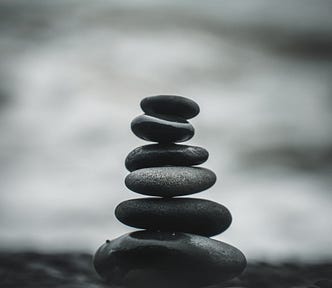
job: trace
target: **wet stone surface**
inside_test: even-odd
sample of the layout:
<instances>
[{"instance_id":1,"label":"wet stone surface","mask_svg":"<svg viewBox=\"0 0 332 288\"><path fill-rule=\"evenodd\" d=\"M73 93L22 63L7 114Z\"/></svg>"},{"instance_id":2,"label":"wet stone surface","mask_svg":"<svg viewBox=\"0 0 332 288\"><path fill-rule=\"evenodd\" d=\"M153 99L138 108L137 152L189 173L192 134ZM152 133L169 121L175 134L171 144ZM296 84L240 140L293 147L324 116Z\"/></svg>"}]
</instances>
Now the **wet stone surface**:
<instances>
[{"instance_id":1,"label":"wet stone surface","mask_svg":"<svg viewBox=\"0 0 332 288\"><path fill-rule=\"evenodd\" d=\"M149 231L139 231L124 235L101 246L97 252L94 259L94 265L98 273L108 282L113 285L128 287L150 288L155 287L194 288L198 288L210 285L218 284L235 276L242 272L246 264L245 256L236 248L228 244L197 235L181 233L155 232Z\"/></svg>"},{"instance_id":2,"label":"wet stone surface","mask_svg":"<svg viewBox=\"0 0 332 288\"><path fill-rule=\"evenodd\" d=\"M194 194L205 190L214 185L216 181L216 174L209 169L197 167L154 167L152 168L144 168L131 172L125 179L126 186L133 191L145 195L169 197Z\"/></svg>"},{"instance_id":3,"label":"wet stone surface","mask_svg":"<svg viewBox=\"0 0 332 288\"><path fill-rule=\"evenodd\" d=\"M173 198L169 199L151 198L142 198L140 199L134 199L125 201L119 204L115 210L115 214L118 220L125 224L133 227L151 230L174 231L196 234L210 237L222 233L230 226L232 219L231 215L228 209L222 205L212 201L200 199L186 198Z\"/></svg>"},{"instance_id":4,"label":"wet stone surface","mask_svg":"<svg viewBox=\"0 0 332 288\"><path fill-rule=\"evenodd\" d=\"M198 165L204 163L208 158L209 154L207 150L201 147L184 145L168 144L153 144L149 145L138 147L129 153L125 161L126 168L130 171L133 171L138 169L150 167L171 166L189 166Z\"/></svg>"}]
</instances>

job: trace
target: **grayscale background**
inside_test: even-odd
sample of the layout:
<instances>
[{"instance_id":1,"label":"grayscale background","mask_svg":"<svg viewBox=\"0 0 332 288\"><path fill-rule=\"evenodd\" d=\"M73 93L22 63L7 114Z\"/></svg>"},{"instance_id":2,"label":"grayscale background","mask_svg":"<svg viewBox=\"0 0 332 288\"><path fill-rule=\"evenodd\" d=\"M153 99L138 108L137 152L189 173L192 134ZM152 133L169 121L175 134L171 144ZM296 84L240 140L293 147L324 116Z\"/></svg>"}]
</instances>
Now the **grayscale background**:
<instances>
[{"instance_id":1,"label":"grayscale background","mask_svg":"<svg viewBox=\"0 0 332 288\"><path fill-rule=\"evenodd\" d=\"M0 250L73 251L93 252L104 241L133 230L117 221L113 213L117 204L125 199L141 197L124 187L125 168L124 159L133 148L147 143L134 136L130 130L131 119L140 114L139 101L146 96L164 94L182 95L193 99L201 106L201 113L191 121L197 134L187 143L204 147L210 152L210 159L202 165L217 173L218 181L214 187L194 196L220 202L229 208L233 216L232 227L216 238L240 248L250 259L274 261L296 260L313 262L332 259L332 229L331 222L332 200L332 16L332 0L319 0L171 1L39 0L1 0L0 8Z\"/></svg>"}]
</instances>

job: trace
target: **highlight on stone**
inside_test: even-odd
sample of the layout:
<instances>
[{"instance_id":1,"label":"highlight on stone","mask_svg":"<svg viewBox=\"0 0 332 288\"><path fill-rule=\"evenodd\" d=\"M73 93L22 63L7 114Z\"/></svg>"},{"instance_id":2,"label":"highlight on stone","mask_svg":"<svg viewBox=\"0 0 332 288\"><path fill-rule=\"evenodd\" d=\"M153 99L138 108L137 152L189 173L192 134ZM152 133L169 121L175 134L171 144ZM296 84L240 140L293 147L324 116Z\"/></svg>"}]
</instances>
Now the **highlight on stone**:
<instances>
[{"instance_id":1,"label":"highlight on stone","mask_svg":"<svg viewBox=\"0 0 332 288\"><path fill-rule=\"evenodd\" d=\"M193 101L185 97L170 95L161 95L144 98L141 102L141 108L146 113L135 118L131 124L132 132L141 139L158 143L138 147L128 154L125 164L130 173L125 180L126 186L134 192L144 195L155 196L124 201L115 208L115 215L118 220L126 225L143 230L133 232L112 240L108 240L99 248L94 257L94 266L99 275L112 287L145 288L159 287L164 288L200 288L218 285L240 274L246 266L246 258L240 250L226 243L208 238L226 231L232 221L232 215L225 206L209 200L181 197L177 197L201 192L216 184L216 175L210 169L194 166L204 163L210 154L202 147L174 144L186 141L194 136L194 128L187 120L196 116L201 108Z\"/></svg>"}]
</instances>

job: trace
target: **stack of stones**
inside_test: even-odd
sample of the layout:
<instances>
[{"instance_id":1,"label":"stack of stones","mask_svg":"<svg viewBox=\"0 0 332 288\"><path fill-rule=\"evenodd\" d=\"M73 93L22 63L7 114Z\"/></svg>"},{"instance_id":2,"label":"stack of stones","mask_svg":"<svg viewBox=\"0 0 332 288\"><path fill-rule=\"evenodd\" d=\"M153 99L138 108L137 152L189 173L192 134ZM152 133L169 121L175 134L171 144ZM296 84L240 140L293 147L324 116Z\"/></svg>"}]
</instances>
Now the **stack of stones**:
<instances>
[{"instance_id":1,"label":"stack of stones","mask_svg":"<svg viewBox=\"0 0 332 288\"><path fill-rule=\"evenodd\" d=\"M145 114L137 117L132 121L131 128L135 135L145 140L158 143L135 148L126 158L126 167L131 173L125 178L125 184L130 190L144 195L155 196L124 201L117 206L115 213L118 220L127 225L144 230L129 233L111 241L107 240L105 244L100 247L95 256L94 263L97 272L114 287L131 287L135 288L162 287L184 288L219 287L220 283L236 276L242 272L246 265L246 259L239 250L227 244L208 238L224 231L231 225L232 217L227 208L220 204L208 200L180 197L200 192L214 185L216 181L216 175L208 169L194 166L201 164L207 160L208 152L202 147L173 144L188 140L194 136L194 128L187 120L199 114L199 106L193 101L184 97L163 95L149 97L141 100L141 107Z\"/></svg>"}]
</instances>

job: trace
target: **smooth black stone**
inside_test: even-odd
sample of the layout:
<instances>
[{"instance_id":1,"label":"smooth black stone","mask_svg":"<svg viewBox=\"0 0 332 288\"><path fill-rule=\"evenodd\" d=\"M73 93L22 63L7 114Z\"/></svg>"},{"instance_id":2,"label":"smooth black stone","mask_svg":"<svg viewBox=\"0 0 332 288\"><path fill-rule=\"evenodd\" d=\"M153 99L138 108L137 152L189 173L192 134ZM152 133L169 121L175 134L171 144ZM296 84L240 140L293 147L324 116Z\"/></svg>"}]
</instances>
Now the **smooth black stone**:
<instances>
[{"instance_id":1,"label":"smooth black stone","mask_svg":"<svg viewBox=\"0 0 332 288\"><path fill-rule=\"evenodd\" d=\"M171 166L187 166L198 165L204 163L208 158L209 154L207 150L203 148L195 146L180 145L172 144L153 144L149 145L138 147L129 153L125 161L126 168L130 171L133 171L138 169L150 167Z\"/></svg>"},{"instance_id":2,"label":"smooth black stone","mask_svg":"<svg viewBox=\"0 0 332 288\"><path fill-rule=\"evenodd\" d=\"M157 116L159 118L148 115L141 115L133 119L131 123L131 128L134 134L138 137L145 140L155 142L165 143L182 142L186 141L190 139L194 136L194 128L189 122L184 119L177 118L171 117Z\"/></svg>"},{"instance_id":3,"label":"smooth black stone","mask_svg":"<svg viewBox=\"0 0 332 288\"><path fill-rule=\"evenodd\" d=\"M232 221L232 217L228 209L222 205L212 201L200 199L188 198L172 198L168 199L162 198L142 198L124 201L117 206L115 210L115 214L118 220L127 225L137 228L158 231L182 232L195 234L210 237L221 233L229 227Z\"/></svg>"},{"instance_id":4,"label":"smooth black stone","mask_svg":"<svg viewBox=\"0 0 332 288\"><path fill-rule=\"evenodd\" d=\"M149 115L160 114L178 116L183 118L188 119L195 117L200 111L198 104L192 100L181 96L165 95L159 95L155 96L147 97L142 100L140 104L142 109L145 113Z\"/></svg>"},{"instance_id":5,"label":"smooth black stone","mask_svg":"<svg viewBox=\"0 0 332 288\"><path fill-rule=\"evenodd\" d=\"M96 253L94 259L94 265L96 270L109 284L122 286L130 288L167 288L197 288L206 286L219 284L226 280L234 277L242 272L246 265L246 260L241 251L228 244L205 237L197 235L182 233L176 233L145 231L139 231L124 235L114 240L109 241L102 245Z\"/></svg>"},{"instance_id":6,"label":"smooth black stone","mask_svg":"<svg viewBox=\"0 0 332 288\"><path fill-rule=\"evenodd\" d=\"M169 197L194 194L205 190L214 185L216 181L216 177L215 173L208 169L199 167L172 167L167 166L163 167L155 167L139 169L130 173L125 179L126 186L133 191L145 195Z\"/></svg>"}]
</instances>

